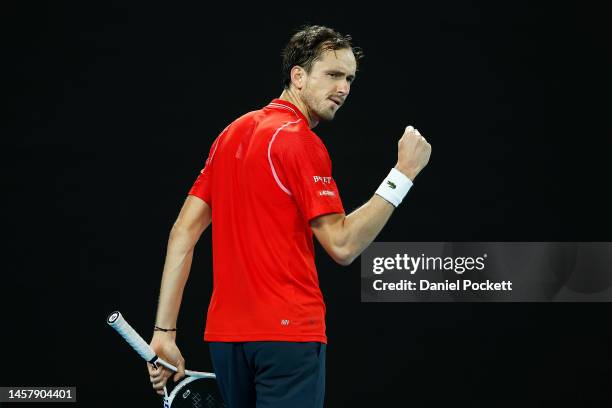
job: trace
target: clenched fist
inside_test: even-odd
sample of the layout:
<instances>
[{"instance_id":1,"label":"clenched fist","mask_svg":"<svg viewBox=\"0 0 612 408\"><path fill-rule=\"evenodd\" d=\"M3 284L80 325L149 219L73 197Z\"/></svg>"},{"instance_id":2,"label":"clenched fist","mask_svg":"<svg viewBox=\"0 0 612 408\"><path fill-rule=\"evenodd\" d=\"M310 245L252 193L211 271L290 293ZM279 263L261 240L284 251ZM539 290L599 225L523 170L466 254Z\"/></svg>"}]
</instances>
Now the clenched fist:
<instances>
[{"instance_id":1,"label":"clenched fist","mask_svg":"<svg viewBox=\"0 0 612 408\"><path fill-rule=\"evenodd\" d=\"M411 126L408 126L398 143L398 161L395 167L414 182L414 179L428 163L431 155L431 146L419 132L419 131Z\"/></svg>"}]
</instances>

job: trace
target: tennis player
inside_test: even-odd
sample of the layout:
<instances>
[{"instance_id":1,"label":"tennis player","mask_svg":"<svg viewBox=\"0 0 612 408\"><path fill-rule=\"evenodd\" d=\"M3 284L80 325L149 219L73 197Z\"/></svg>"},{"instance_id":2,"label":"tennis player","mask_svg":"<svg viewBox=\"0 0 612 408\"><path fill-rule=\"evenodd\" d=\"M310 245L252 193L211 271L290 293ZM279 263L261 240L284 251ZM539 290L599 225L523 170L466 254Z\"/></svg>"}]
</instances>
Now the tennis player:
<instances>
[{"instance_id":1,"label":"tennis player","mask_svg":"<svg viewBox=\"0 0 612 408\"><path fill-rule=\"evenodd\" d=\"M340 265L348 265L372 242L411 187L414 179L429 161L431 147L417 129L408 125L398 143L398 161L368 202L347 216L332 174L331 160L322 141L312 130L320 121L331 121L347 99L363 52L352 45L350 37L324 26L308 26L293 35L283 53L283 93L259 110L250 112L232 122L213 142L203 169L195 181L170 233L151 348L160 356L180 367L175 380L183 376L184 360L175 342L177 318L183 291L191 266L194 246L205 229L213 223L213 292L208 311L204 340L208 342L212 361L222 395L230 408L255 407L322 407L324 402L326 337L325 326L325 306L319 286L314 259L313 234L331 257ZM148 368L154 390L161 394L171 372L164 368Z\"/></svg>"}]
</instances>

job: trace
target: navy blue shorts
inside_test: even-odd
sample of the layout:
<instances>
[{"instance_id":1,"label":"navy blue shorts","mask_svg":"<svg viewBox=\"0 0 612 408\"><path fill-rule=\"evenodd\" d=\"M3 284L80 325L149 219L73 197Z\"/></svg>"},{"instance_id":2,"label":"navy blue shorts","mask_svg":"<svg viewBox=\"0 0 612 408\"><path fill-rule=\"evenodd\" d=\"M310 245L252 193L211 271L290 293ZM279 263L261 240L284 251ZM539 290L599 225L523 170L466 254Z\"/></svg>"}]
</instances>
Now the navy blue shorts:
<instances>
[{"instance_id":1,"label":"navy blue shorts","mask_svg":"<svg viewBox=\"0 0 612 408\"><path fill-rule=\"evenodd\" d=\"M214 369L222 396L229 408L323 408L325 385L325 359L326 345L318 342L292 342L266 341L264 342L210 342L209 347Z\"/></svg>"}]
</instances>

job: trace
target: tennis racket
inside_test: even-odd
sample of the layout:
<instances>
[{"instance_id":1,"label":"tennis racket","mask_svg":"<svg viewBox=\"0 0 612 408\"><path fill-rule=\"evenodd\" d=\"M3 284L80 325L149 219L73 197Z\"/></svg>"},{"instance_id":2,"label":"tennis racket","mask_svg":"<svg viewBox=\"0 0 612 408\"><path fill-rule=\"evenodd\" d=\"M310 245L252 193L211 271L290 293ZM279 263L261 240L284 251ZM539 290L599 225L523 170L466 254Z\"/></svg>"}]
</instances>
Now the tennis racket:
<instances>
[{"instance_id":1,"label":"tennis racket","mask_svg":"<svg viewBox=\"0 0 612 408\"><path fill-rule=\"evenodd\" d=\"M176 384L169 394L165 386L164 388L164 408L226 408L215 381L216 377L214 373L185 370L185 378ZM107 323L121 335L141 357L150 363L156 368L161 365L177 373L177 367L169 363L158 357L148 344L144 340L127 322L123 317L120 312L116 311L109 315Z\"/></svg>"}]
</instances>

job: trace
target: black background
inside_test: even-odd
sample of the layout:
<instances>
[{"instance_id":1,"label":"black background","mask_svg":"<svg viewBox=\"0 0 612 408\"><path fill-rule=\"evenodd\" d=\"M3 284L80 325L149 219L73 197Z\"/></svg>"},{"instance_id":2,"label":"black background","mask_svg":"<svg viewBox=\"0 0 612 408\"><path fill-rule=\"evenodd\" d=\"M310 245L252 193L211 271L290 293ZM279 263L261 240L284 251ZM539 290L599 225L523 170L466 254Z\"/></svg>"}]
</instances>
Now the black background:
<instances>
[{"instance_id":1,"label":"black background","mask_svg":"<svg viewBox=\"0 0 612 408\"><path fill-rule=\"evenodd\" d=\"M396 161L396 142L407 124L416 126L433 145L432 159L377 241L610 241L609 161L607 148L609 107L603 79L610 69L609 24L602 11L585 5L524 2L446 2L404 4L304 3L209 4L101 2L2 2L2 52L4 109L1 144L4 232L1 302L2 369L0 385L77 385L79 406L123 406L126 398L141 407L161 404L150 388L145 365L104 322L110 312L118 309L147 340L151 334L168 232L215 136L232 120L280 95L280 52L291 34L304 22L328 25L351 35L366 53L349 98L333 122L314 129L327 145L346 211L353 210L367 200ZM327 306L328 346L326 407L414 406L425 407L452 403L456 406L607 406L612 400L610 358L610 304L360 303L359 260L348 267L336 266L317 245L317 265ZM208 349L201 340L211 288L210 231L206 232L198 245L179 320L178 343L191 369L210 369Z\"/></svg>"}]
</instances>

